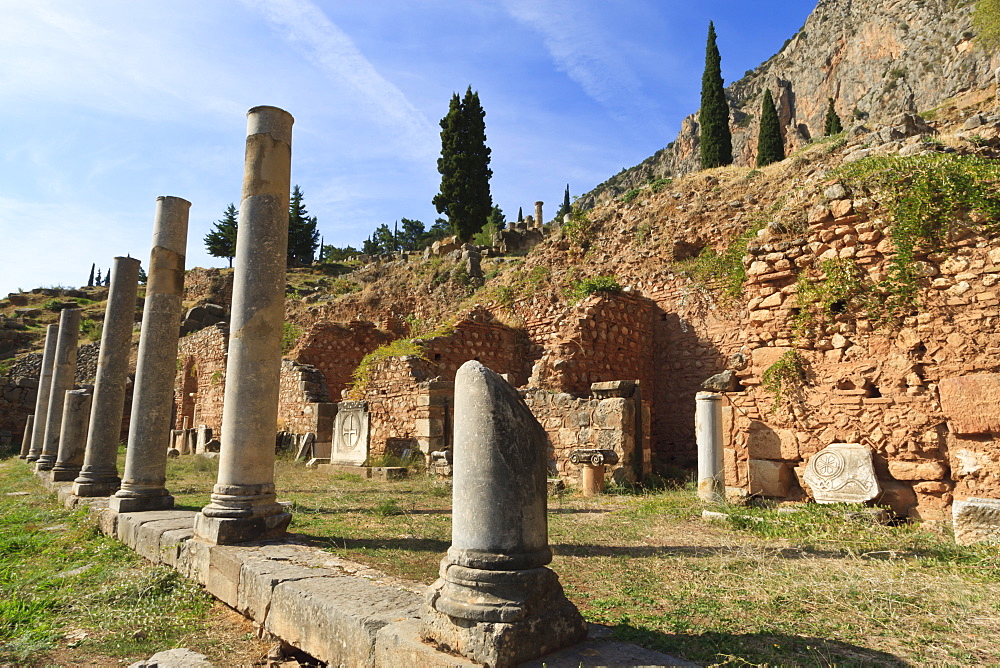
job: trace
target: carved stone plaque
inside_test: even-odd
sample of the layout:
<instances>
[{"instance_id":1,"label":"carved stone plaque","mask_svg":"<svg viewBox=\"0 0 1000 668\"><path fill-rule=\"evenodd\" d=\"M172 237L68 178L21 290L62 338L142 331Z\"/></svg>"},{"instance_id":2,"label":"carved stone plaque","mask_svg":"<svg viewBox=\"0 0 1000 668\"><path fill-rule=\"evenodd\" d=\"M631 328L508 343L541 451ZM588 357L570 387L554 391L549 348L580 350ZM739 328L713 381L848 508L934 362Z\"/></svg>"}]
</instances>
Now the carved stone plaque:
<instances>
[{"instance_id":1,"label":"carved stone plaque","mask_svg":"<svg viewBox=\"0 0 1000 668\"><path fill-rule=\"evenodd\" d=\"M810 487L817 503L861 503L875 498L881 490L874 472L871 449L861 444L834 443L819 452L810 459L803 475L804 482Z\"/></svg>"},{"instance_id":2,"label":"carved stone plaque","mask_svg":"<svg viewBox=\"0 0 1000 668\"><path fill-rule=\"evenodd\" d=\"M333 447L331 463L362 465L368 457L369 451L369 414L367 410L367 403L363 401L345 401L339 403L334 430Z\"/></svg>"}]
</instances>

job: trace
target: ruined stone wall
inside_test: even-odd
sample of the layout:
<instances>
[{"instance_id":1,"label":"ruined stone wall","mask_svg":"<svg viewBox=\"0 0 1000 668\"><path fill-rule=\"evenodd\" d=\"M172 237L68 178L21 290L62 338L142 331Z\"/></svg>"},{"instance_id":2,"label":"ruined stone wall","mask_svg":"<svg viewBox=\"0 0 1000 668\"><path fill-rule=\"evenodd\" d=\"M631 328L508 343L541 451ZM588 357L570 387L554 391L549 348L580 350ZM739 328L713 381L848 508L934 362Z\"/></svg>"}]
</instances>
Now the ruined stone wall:
<instances>
[{"instance_id":1,"label":"ruined stone wall","mask_svg":"<svg viewBox=\"0 0 1000 668\"><path fill-rule=\"evenodd\" d=\"M815 261L834 260L861 268L861 283L885 278L892 248L883 214L867 200L852 200L843 195L810 211L808 230L800 237L772 240L752 245L744 261L748 275L744 344L746 366L736 371L744 390L727 394L732 407L726 461L726 482L769 497L794 498L809 495L801 476L809 457L833 442L865 443L873 452L876 472L885 494L881 500L898 512L925 519L944 519L953 499L974 496L1000 497L1000 343L1000 297L1000 250L993 241L960 229L942 253L919 253L914 263L919 277L918 294L921 306L896 327L881 327L863 312L844 311L846 302L831 304L826 312L803 314L816 306L796 297L801 288L794 267L817 279L823 271ZM806 369L804 380L784 382L781 402L761 384L765 375L785 354L796 354Z\"/></svg>"},{"instance_id":2,"label":"ruined stone wall","mask_svg":"<svg viewBox=\"0 0 1000 668\"><path fill-rule=\"evenodd\" d=\"M311 432L317 434L317 440L324 443L330 441L332 432L332 419L334 412L323 374L314 367L283 359L281 363L279 390L278 430L301 434Z\"/></svg>"},{"instance_id":3,"label":"ruined stone wall","mask_svg":"<svg viewBox=\"0 0 1000 668\"><path fill-rule=\"evenodd\" d=\"M334 400L339 401L342 391L352 383L352 374L366 354L397 338L391 332L378 328L373 322L359 321L340 323L319 321L310 326L300 338L288 356L295 361L315 367L321 372L325 380L328 393Z\"/></svg>"},{"instance_id":4,"label":"ruined stone wall","mask_svg":"<svg viewBox=\"0 0 1000 668\"><path fill-rule=\"evenodd\" d=\"M570 462L571 451L582 448L596 448L616 451L620 462L606 467L606 475L617 482L636 481L649 471L649 440L643 436L640 407L635 396L595 397L577 398L569 394L529 388L521 392L528 406L548 435L550 473L574 484L579 482L581 466Z\"/></svg>"},{"instance_id":5,"label":"ruined stone wall","mask_svg":"<svg viewBox=\"0 0 1000 668\"><path fill-rule=\"evenodd\" d=\"M523 385L528 379L528 363L525 342L519 335L518 331L498 321L486 310L480 308L459 321L448 335L427 339L423 354L431 364L430 369L441 381L453 382L459 366L470 360L477 360L495 372L508 375L510 382L516 386Z\"/></svg>"},{"instance_id":6,"label":"ruined stone wall","mask_svg":"<svg viewBox=\"0 0 1000 668\"><path fill-rule=\"evenodd\" d=\"M225 387L226 361L228 346L228 331L225 325L215 325L183 337L179 341L177 367L174 389L174 402L175 414L174 429L182 429L186 416L189 429L201 424L211 428L216 435L221 434L222 412Z\"/></svg>"},{"instance_id":7,"label":"ruined stone wall","mask_svg":"<svg viewBox=\"0 0 1000 668\"><path fill-rule=\"evenodd\" d=\"M418 420L426 417L426 408L418 404L419 384L430 380L433 376L432 367L427 361L412 356L386 358L369 369L369 380L362 398L368 402L370 421L369 442L371 456L378 456L385 453L387 441L400 439L417 442L418 432Z\"/></svg>"}]
</instances>

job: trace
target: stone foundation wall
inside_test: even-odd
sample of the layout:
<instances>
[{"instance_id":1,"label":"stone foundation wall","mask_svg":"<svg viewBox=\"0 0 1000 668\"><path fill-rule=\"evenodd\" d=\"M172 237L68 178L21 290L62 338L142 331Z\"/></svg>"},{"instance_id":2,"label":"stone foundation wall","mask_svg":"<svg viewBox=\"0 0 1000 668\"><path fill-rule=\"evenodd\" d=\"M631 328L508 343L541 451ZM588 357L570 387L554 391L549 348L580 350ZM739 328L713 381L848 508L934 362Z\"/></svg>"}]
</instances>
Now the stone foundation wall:
<instances>
[{"instance_id":1,"label":"stone foundation wall","mask_svg":"<svg viewBox=\"0 0 1000 668\"><path fill-rule=\"evenodd\" d=\"M643 430L642 407L634 393L631 383L602 383L601 385L627 386L627 391L616 391L612 393L624 396L576 398L569 394L529 388L521 391L523 398L548 435L550 447L549 457L550 473L574 484L579 482L582 466L571 463L569 458L572 451L581 448L595 448L615 451L619 457L618 464L606 466L605 475L617 482L636 481L650 471L648 419Z\"/></svg>"},{"instance_id":2,"label":"stone foundation wall","mask_svg":"<svg viewBox=\"0 0 1000 668\"><path fill-rule=\"evenodd\" d=\"M211 428L216 437L221 433L222 414L226 375L226 358L228 347L228 329L223 325L215 325L186 336L179 339L177 369L174 388L175 429L182 429L186 418L189 429L203 424Z\"/></svg>"},{"instance_id":3,"label":"stone foundation wall","mask_svg":"<svg viewBox=\"0 0 1000 668\"><path fill-rule=\"evenodd\" d=\"M315 433L318 443L329 444L332 440L333 419L336 411L335 406L331 401L323 374L314 367L283 359L281 365L279 388L278 430L299 434Z\"/></svg>"},{"instance_id":4,"label":"stone foundation wall","mask_svg":"<svg viewBox=\"0 0 1000 668\"><path fill-rule=\"evenodd\" d=\"M871 448L880 485L888 492L882 500L901 514L932 520L946 519L953 499L973 496L1000 497L1000 337L1000 298L1000 251L991 240L959 229L944 251L916 256L919 308L895 327L880 327L863 312L848 312L843 304L833 304L827 312L802 318L808 302L798 299L797 271L818 279L827 260L858 267L862 284L885 278L893 249L884 217L870 202L842 197L810 210L808 231L800 237L756 243L744 261L748 275L746 316L742 322L746 367L736 370L744 390L728 394L733 413L726 456L726 483L768 496L793 499L809 495L800 475L809 457L832 442L858 442ZM798 356L805 369L805 378L786 383L781 401L761 385L765 375L785 354Z\"/></svg>"},{"instance_id":5,"label":"stone foundation wall","mask_svg":"<svg viewBox=\"0 0 1000 668\"><path fill-rule=\"evenodd\" d=\"M302 364L313 366L321 372L325 380L329 395L335 400L339 401L342 391L348 388L353 381L352 374L366 354L398 337L371 322L359 321L346 323L318 322L309 327L289 354L290 358Z\"/></svg>"}]
</instances>

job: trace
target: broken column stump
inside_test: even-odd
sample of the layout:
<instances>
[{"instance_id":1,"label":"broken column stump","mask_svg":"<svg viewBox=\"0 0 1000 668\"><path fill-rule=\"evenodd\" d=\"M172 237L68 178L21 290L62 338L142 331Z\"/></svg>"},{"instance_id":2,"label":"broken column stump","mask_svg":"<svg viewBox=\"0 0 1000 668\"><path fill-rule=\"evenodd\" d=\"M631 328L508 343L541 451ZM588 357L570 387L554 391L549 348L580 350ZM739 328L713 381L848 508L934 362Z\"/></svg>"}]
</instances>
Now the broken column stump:
<instances>
[{"instance_id":1,"label":"broken column stump","mask_svg":"<svg viewBox=\"0 0 1000 668\"><path fill-rule=\"evenodd\" d=\"M109 507L116 512L135 512L172 509L175 501L165 488L166 476L166 446L173 414L173 391L183 294L188 218L190 202L177 197L162 196L157 199L150 259L139 345L124 474L119 490L109 499Z\"/></svg>"},{"instance_id":2,"label":"broken column stump","mask_svg":"<svg viewBox=\"0 0 1000 668\"><path fill-rule=\"evenodd\" d=\"M567 599L555 573L546 567L552 557L547 538L546 434L511 384L475 360L460 367L455 380L455 416L452 544L441 564L440 577L429 590L421 634L428 640L491 667L514 666L585 639L588 630L577 608Z\"/></svg>"}]
</instances>

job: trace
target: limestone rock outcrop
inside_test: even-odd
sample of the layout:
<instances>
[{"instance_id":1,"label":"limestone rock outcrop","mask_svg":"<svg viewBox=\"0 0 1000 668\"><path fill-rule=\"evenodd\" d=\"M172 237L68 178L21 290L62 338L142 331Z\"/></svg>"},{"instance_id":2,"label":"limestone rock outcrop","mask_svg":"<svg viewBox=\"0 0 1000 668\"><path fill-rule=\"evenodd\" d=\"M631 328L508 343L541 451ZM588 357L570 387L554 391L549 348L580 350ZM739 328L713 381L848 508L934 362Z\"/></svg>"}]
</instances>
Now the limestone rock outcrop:
<instances>
[{"instance_id":1,"label":"limestone rock outcrop","mask_svg":"<svg viewBox=\"0 0 1000 668\"><path fill-rule=\"evenodd\" d=\"M993 72L1000 61L975 44L971 19L973 3L955 3L950 0L820 0L802 28L772 57L729 86L726 92L730 104L735 164L746 166L754 164L761 98L764 88L772 90L788 154L822 134L828 98L832 98L846 128L861 122L871 127L888 124L901 113L914 114L931 110L950 97L990 86L994 81ZM678 138L642 163L611 178L580 199L588 207L655 179L688 173L699 169L699 128L696 113L684 119ZM724 55L739 45L720 45Z\"/></svg>"}]
</instances>

